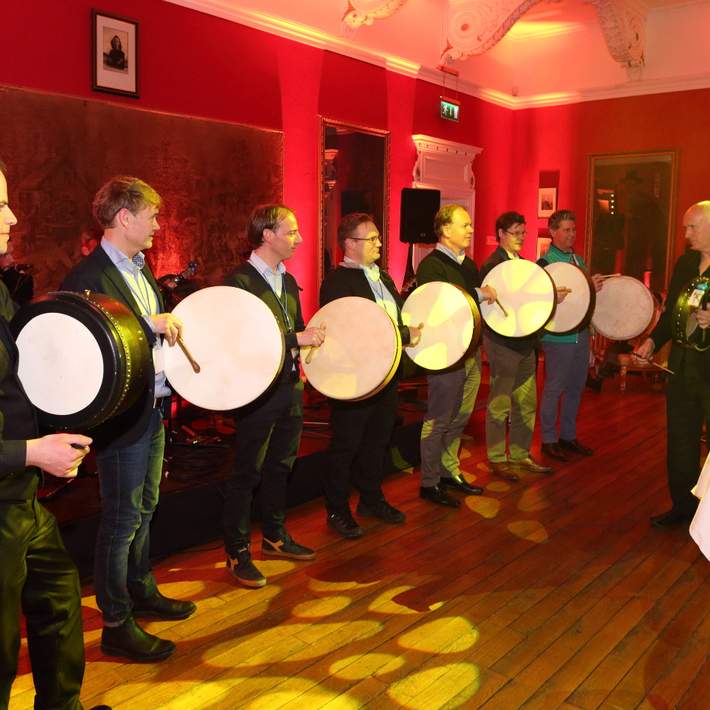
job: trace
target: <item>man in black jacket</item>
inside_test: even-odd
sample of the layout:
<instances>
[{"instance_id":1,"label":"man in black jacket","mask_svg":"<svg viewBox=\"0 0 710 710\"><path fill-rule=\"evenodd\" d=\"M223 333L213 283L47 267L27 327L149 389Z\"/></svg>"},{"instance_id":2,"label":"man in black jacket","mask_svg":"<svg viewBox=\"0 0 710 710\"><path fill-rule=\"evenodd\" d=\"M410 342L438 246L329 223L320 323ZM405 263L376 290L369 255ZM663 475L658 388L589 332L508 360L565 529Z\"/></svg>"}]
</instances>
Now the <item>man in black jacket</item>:
<instances>
[{"instance_id":1,"label":"man in black jacket","mask_svg":"<svg viewBox=\"0 0 710 710\"><path fill-rule=\"evenodd\" d=\"M656 527L666 527L690 521L699 503L690 491L698 481L700 467L702 422L710 423L710 351L700 352L673 340L668 365L674 374L670 376L667 387L667 467L668 483L672 506L669 511L652 517L650 523ZM691 280L700 276L710 278L710 200L693 204L685 213L683 223L690 250L678 258L673 271L664 310L654 330L634 353L644 360L650 359L655 349L660 348L673 337L672 328L673 311L679 296ZM695 312L698 326L706 332L710 325L710 311L704 306ZM704 297L701 303L708 303Z\"/></svg>"},{"instance_id":2,"label":"man in black jacket","mask_svg":"<svg viewBox=\"0 0 710 710\"><path fill-rule=\"evenodd\" d=\"M377 518L391 524L404 523L405 515L386 501L382 489L385 457L396 419L398 378L396 374L383 389L372 397L356 402L329 400L331 408L331 440L328 452L328 469L324 476L324 485L328 525L342 536L348 538L360 537L364 532L353 518L349 504L349 490L351 482L359 491L358 515ZM376 264L382 244L380 234L371 216L364 213L352 213L343 218L338 228L338 243L344 255L343 261L327 275L320 288L320 306L339 298L357 296L374 301L387 312L398 327L403 346L414 342L420 337L419 329L402 325L401 314L402 299L391 277Z\"/></svg>"},{"instance_id":3,"label":"man in black jacket","mask_svg":"<svg viewBox=\"0 0 710 710\"><path fill-rule=\"evenodd\" d=\"M428 404L421 435L421 478L420 497L438 505L458 508L460 502L446 491L455 490L469 494L480 495L484 490L467 482L462 474L458 455L461 437L473 410L481 378L481 351L477 350L455 366L444 371L428 373ZM454 203L441 208L435 217L434 230L438 238L437 247L422 260L417 270L417 285L440 280L464 288L479 304L481 297L492 302L497 296L492 287L480 288L481 282L476 265L465 253L473 237L472 220L465 208Z\"/></svg>"},{"instance_id":4,"label":"man in black jacket","mask_svg":"<svg viewBox=\"0 0 710 710\"><path fill-rule=\"evenodd\" d=\"M515 338L503 336L486 327L484 331L484 343L490 366L490 383L486 419L486 436L488 461L492 473L510 481L518 481L518 472L549 473L553 470L534 461L529 452L534 428L537 402L536 385L536 348L539 337L538 332L525 337ZM482 266L482 279L497 265L509 259L519 259L526 232L525 218L520 214L512 211L501 214L496 221L496 235L499 245ZM509 459L507 452L506 431L509 421Z\"/></svg>"},{"instance_id":5,"label":"man in black jacket","mask_svg":"<svg viewBox=\"0 0 710 710\"><path fill-rule=\"evenodd\" d=\"M303 424L303 385L299 371L299 346L320 346L326 334L320 329L304 327L297 281L286 271L283 261L291 257L302 240L294 212L282 204L261 205L252 212L247 229L247 239L253 250L247 262L241 265L225 280L225 284L246 290L258 297L271 309L284 335L286 351L283 367L274 384L258 399L237 411L236 455L232 474L226 483L223 521L227 566L242 585L253 588L264 586L267 580L253 563L251 556L251 510L255 489L259 487L263 536L262 554L298 560L314 559L316 552L292 540L285 527L286 494L288 479L297 455Z\"/></svg>"},{"instance_id":6,"label":"man in black jacket","mask_svg":"<svg viewBox=\"0 0 710 710\"><path fill-rule=\"evenodd\" d=\"M18 353L7 322L14 316L15 308L4 283L0 282L0 707L8 708L11 685L16 674L20 639L20 608L26 619L28 646L36 692L35 707L80 710L79 694L84 671L84 654L81 618L81 601L78 574L64 547L56 520L37 500L36 494L42 469L58 477L73 477L91 442L91 438L73 434L54 434L39 438L34 409L27 397L17 376ZM5 166L0 160L0 255L6 252L11 227L17 223L9 206Z\"/></svg>"},{"instance_id":7,"label":"man in black jacket","mask_svg":"<svg viewBox=\"0 0 710 710\"><path fill-rule=\"evenodd\" d=\"M174 643L147 633L136 623L135 618L183 619L195 612L194 602L165 598L159 591L150 566L149 539L150 522L158 503L164 448L164 430L162 418L162 400L170 395L160 357L163 338L174 345L182 327L178 319L165 311L160 291L141 251L152 246L154 233L160 228L157 219L161 201L155 189L135 177L116 176L100 188L93 202L93 215L104 231L100 245L69 272L61 289L81 292L88 290L108 295L127 306L138 319L153 350L154 365L148 366L144 394L134 405L96 430L97 464L102 506L95 553L95 583L97 603L103 614L102 650L107 654L136 660L157 661L167 658L175 649Z\"/></svg>"}]
</instances>

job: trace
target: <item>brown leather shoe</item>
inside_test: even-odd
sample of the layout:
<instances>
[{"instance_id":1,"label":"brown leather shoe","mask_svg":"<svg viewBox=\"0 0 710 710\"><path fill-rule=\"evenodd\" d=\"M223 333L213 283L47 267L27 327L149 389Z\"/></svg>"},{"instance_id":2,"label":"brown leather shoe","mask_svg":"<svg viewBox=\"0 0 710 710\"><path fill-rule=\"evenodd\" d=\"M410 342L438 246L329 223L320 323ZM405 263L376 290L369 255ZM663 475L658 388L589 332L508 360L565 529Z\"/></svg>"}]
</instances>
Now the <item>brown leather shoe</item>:
<instances>
[{"instance_id":1,"label":"brown leather shoe","mask_svg":"<svg viewBox=\"0 0 710 710\"><path fill-rule=\"evenodd\" d=\"M519 482L519 477L511 468L509 462L492 462L488 461L488 466L492 474L505 480L512 482Z\"/></svg>"},{"instance_id":2,"label":"brown leather shoe","mask_svg":"<svg viewBox=\"0 0 710 710\"><path fill-rule=\"evenodd\" d=\"M525 458L509 462L509 466L514 470L522 470L538 474L548 474L554 472L552 467L540 464L534 461L531 456Z\"/></svg>"}]
</instances>

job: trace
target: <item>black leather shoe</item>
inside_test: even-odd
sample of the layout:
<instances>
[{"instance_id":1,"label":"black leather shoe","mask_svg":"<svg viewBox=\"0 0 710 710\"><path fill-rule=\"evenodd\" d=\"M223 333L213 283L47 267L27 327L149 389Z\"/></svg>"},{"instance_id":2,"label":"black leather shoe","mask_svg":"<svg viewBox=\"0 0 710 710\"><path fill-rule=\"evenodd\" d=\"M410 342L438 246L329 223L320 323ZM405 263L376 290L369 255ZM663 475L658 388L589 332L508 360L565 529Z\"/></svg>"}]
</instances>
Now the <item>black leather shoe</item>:
<instances>
[{"instance_id":1,"label":"black leather shoe","mask_svg":"<svg viewBox=\"0 0 710 710\"><path fill-rule=\"evenodd\" d=\"M650 522L653 527L663 528L681 524L682 523L690 521L694 514L684 512L675 508L673 508L668 511L650 518Z\"/></svg>"},{"instance_id":2,"label":"black leather shoe","mask_svg":"<svg viewBox=\"0 0 710 710\"><path fill-rule=\"evenodd\" d=\"M374 517L385 522L392 524L400 524L406 522L406 517L404 513L389 504L386 500L383 499L373 504L367 504L360 501L356 509L357 514L364 517Z\"/></svg>"},{"instance_id":3,"label":"black leather shoe","mask_svg":"<svg viewBox=\"0 0 710 710\"><path fill-rule=\"evenodd\" d=\"M134 618L154 618L174 620L185 619L192 615L196 610L196 606L193 602L167 598L161 594L159 590L156 590L155 594L149 598L145 599L133 599L133 614Z\"/></svg>"},{"instance_id":4,"label":"black leather shoe","mask_svg":"<svg viewBox=\"0 0 710 710\"><path fill-rule=\"evenodd\" d=\"M559 446L561 449L587 456L593 455L593 450L585 446L576 439L571 440L559 439Z\"/></svg>"},{"instance_id":5,"label":"black leather shoe","mask_svg":"<svg viewBox=\"0 0 710 710\"><path fill-rule=\"evenodd\" d=\"M543 443L541 447L541 451L545 456L562 461L569 461L568 457L560 446L557 442L553 442L549 443Z\"/></svg>"},{"instance_id":6,"label":"black leather shoe","mask_svg":"<svg viewBox=\"0 0 710 710\"><path fill-rule=\"evenodd\" d=\"M447 507L456 508L460 507L460 502L456 499L448 495L441 487L437 485L438 486L420 487L419 497L435 504Z\"/></svg>"},{"instance_id":7,"label":"black leather shoe","mask_svg":"<svg viewBox=\"0 0 710 710\"><path fill-rule=\"evenodd\" d=\"M133 617L129 617L122 625L115 627L103 627L101 642L101 650L105 655L123 657L136 661L160 661L169 657L175 651L175 644L168 640L161 639L145 631L137 625Z\"/></svg>"},{"instance_id":8,"label":"black leather shoe","mask_svg":"<svg viewBox=\"0 0 710 710\"><path fill-rule=\"evenodd\" d=\"M349 511L345 513L332 512L327 515L327 525L336 532L345 538L351 539L360 538L363 534L363 530L353 518Z\"/></svg>"},{"instance_id":9,"label":"black leather shoe","mask_svg":"<svg viewBox=\"0 0 710 710\"><path fill-rule=\"evenodd\" d=\"M484 489L480 487L472 485L462 478L452 477L441 477L439 483L439 488L457 490L470 495L483 495Z\"/></svg>"},{"instance_id":10,"label":"black leather shoe","mask_svg":"<svg viewBox=\"0 0 710 710\"><path fill-rule=\"evenodd\" d=\"M523 459L515 460L509 462L509 466L514 470L522 470L538 474L548 474L553 472L552 467L540 464L535 461L529 456Z\"/></svg>"}]
</instances>

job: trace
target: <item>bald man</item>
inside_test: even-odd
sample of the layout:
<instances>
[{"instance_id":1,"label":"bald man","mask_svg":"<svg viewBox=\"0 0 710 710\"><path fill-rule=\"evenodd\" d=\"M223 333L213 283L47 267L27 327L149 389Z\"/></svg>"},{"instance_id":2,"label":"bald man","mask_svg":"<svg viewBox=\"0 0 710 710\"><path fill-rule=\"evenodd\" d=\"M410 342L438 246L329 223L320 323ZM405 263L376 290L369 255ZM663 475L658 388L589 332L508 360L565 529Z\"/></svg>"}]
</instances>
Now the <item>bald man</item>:
<instances>
[{"instance_id":1,"label":"bald man","mask_svg":"<svg viewBox=\"0 0 710 710\"><path fill-rule=\"evenodd\" d=\"M669 367L675 374L670 376L667 389L667 472L672 508L664 513L651 517L651 524L656 527L666 527L688 522L693 516L698 502L691 492L699 477L701 448L700 441L703 421L710 423L710 351L699 352L673 341L669 358ZM699 276L710 277L710 200L694 204L686 212L683 219L685 234L690 249L677 260L673 272L664 311L650 336L635 351L636 356L646 359L671 339L673 310L678 297L691 280ZM710 327L710 310L699 309L697 313L698 326L703 329Z\"/></svg>"}]
</instances>

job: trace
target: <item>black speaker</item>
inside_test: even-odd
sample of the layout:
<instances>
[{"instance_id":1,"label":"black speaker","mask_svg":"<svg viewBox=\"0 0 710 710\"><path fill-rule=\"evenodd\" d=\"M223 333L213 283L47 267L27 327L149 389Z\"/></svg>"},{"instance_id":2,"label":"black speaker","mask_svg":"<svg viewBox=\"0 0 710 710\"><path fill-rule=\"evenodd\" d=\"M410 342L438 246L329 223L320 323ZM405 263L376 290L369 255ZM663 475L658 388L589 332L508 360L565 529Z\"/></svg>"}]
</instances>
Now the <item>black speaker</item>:
<instances>
[{"instance_id":1,"label":"black speaker","mask_svg":"<svg viewBox=\"0 0 710 710\"><path fill-rule=\"evenodd\" d=\"M407 243L435 243L437 238L433 230L433 220L440 207L441 196L439 190L429 189L403 188L401 195L400 226L400 241Z\"/></svg>"}]
</instances>

